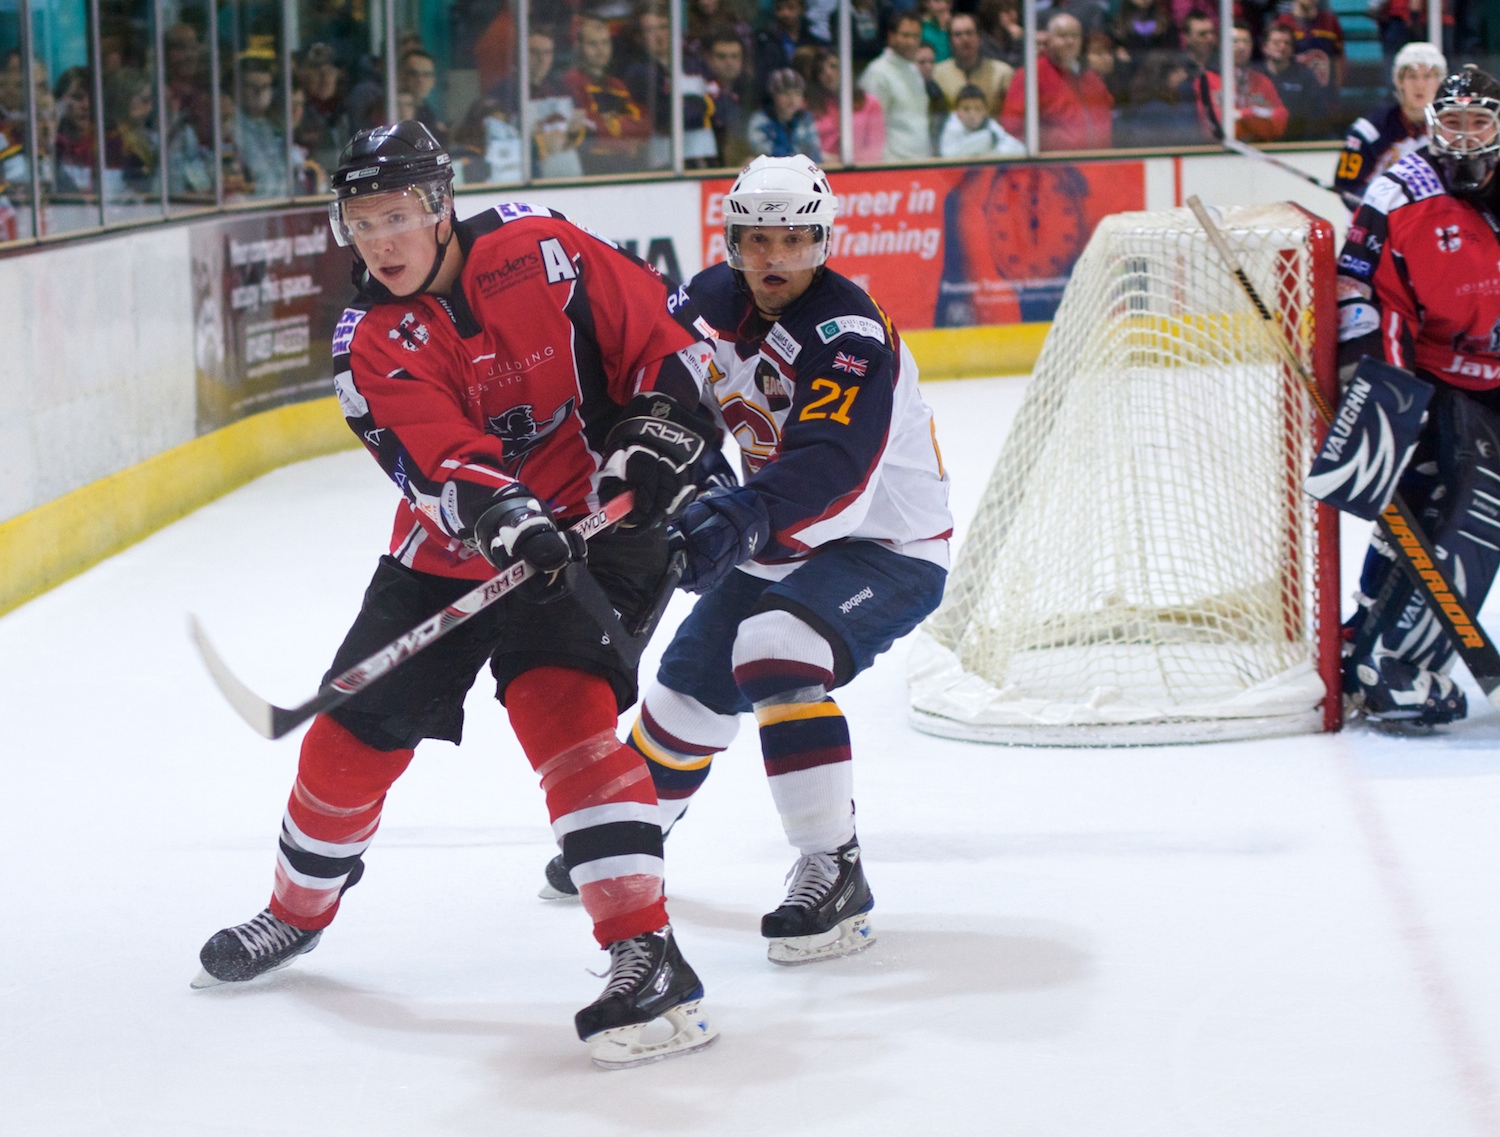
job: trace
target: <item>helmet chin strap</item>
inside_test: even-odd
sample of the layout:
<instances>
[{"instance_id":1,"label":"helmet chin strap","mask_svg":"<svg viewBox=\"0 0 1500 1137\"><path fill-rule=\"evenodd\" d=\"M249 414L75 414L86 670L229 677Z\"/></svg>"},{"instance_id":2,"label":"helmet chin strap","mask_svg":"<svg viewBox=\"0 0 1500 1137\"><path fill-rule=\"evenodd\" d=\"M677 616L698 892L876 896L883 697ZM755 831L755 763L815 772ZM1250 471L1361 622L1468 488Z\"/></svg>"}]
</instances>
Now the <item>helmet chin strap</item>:
<instances>
[{"instance_id":1,"label":"helmet chin strap","mask_svg":"<svg viewBox=\"0 0 1500 1137\"><path fill-rule=\"evenodd\" d=\"M437 240L434 226L435 248L435 254L432 266L421 284L413 295L424 293L437 277L445 260L447 251L454 238L454 232L450 214L450 233L447 239L441 241Z\"/></svg>"}]
</instances>

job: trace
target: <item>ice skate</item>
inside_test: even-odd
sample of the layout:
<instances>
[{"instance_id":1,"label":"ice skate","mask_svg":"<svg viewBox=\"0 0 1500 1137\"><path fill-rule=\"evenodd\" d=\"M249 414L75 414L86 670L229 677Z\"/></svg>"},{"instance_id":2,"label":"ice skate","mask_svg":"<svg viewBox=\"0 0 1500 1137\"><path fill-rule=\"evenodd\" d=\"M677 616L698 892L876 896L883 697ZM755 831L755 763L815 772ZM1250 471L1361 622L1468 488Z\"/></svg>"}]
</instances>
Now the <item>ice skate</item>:
<instances>
[{"instance_id":1,"label":"ice skate","mask_svg":"<svg viewBox=\"0 0 1500 1137\"><path fill-rule=\"evenodd\" d=\"M699 1012L704 987L681 955L669 925L650 933L609 945L610 965L607 985L599 998L574 1016L579 1038L588 1043L593 1062L604 1069L620 1069L649 1063L706 1046L717 1038L719 1032Z\"/></svg>"},{"instance_id":2,"label":"ice skate","mask_svg":"<svg viewBox=\"0 0 1500 1137\"><path fill-rule=\"evenodd\" d=\"M862 869L860 849L856 838L833 852L801 857L787 877L791 884L783 904L762 918L761 934L770 940L767 957L773 962L792 965L853 954L876 942L868 916L874 901Z\"/></svg>"},{"instance_id":3,"label":"ice skate","mask_svg":"<svg viewBox=\"0 0 1500 1137\"><path fill-rule=\"evenodd\" d=\"M191 988L202 989L225 983L244 982L288 965L298 956L312 950L321 939L322 929L310 931L297 928L277 918L267 908L249 922L224 929L214 934L200 950L201 970L191 982Z\"/></svg>"},{"instance_id":4,"label":"ice skate","mask_svg":"<svg viewBox=\"0 0 1500 1137\"><path fill-rule=\"evenodd\" d=\"M545 883L538 893L539 897L545 900L564 900L577 898L578 890L571 880L570 873L560 853L549 861L544 869Z\"/></svg>"},{"instance_id":5,"label":"ice skate","mask_svg":"<svg viewBox=\"0 0 1500 1137\"><path fill-rule=\"evenodd\" d=\"M1354 705L1375 728L1389 733L1426 734L1433 728L1462 720L1467 714L1466 696L1453 679L1442 671L1427 670L1389 655L1378 654L1358 661L1345 661L1346 676L1353 681Z\"/></svg>"}]
</instances>

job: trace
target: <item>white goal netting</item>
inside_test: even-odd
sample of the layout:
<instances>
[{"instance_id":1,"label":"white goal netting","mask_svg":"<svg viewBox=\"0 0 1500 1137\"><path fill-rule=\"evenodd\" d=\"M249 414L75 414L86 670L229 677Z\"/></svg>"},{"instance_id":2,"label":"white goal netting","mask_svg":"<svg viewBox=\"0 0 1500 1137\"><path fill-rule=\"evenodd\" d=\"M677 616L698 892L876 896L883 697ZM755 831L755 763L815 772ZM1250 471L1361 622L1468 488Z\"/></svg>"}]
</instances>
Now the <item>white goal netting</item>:
<instances>
[{"instance_id":1,"label":"white goal netting","mask_svg":"<svg viewBox=\"0 0 1500 1137\"><path fill-rule=\"evenodd\" d=\"M1300 489L1315 446L1315 417L1298 381L1279 360L1260 318L1188 210L1117 215L1104 219L1076 265L1025 397L960 551L942 605L918 633L909 672L913 722L931 733L978 740L1047 745L1110 745L1244 737L1319 730L1325 686L1318 669L1317 637L1337 633L1318 617L1317 588L1337 566L1319 564L1315 505ZM1287 204L1223 209L1220 223L1255 286L1313 370L1315 335L1333 335L1315 316L1315 281L1332 270L1327 224Z\"/></svg>"}]
</instances>

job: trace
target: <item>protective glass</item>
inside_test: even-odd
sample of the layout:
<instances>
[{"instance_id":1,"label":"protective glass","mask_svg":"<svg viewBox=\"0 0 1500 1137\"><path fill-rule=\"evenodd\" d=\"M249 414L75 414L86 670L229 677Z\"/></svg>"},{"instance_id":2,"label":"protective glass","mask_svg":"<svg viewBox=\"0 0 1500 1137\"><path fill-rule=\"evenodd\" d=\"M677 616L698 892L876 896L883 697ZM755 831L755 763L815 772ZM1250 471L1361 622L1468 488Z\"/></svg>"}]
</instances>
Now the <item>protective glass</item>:
<instances>
[{"instance_id":1,"label":"protective glass","mask_svg":"<svg viewBox=\"0 0 1500 1137\"><path fill-rule=\"evenodd\" d=\"M1486 99L1480 102L1464 106L1447 105L1440 107L1435 103L1427 108L1427 116L1434 147L1438 151L1458 157L1476 156L1493 152L1500 148L1500 104L1494 100Z\"/></svg>"},{"instance_id":2,"label":"protective glass","mask_svg":"<svg viewBox=\"0 0 1500 1137\"><path fill-rule=\"evenodd\" d=\"M450 214L451 200L443 188L413 186L401 191L337 200L329 204L330 224L338 246L348 247L358 241L376 241L419 229L435 226Z\"/></svg>"},{"instance_id":3,"label":"protective glass","mask_svg":"<svg viewBox=\"0 0 1500 1137\"><path fill-rule=\"evenodd\" d=\"M733 269L742 271L783 273L816 268L826 262L828 251L827 230L822 226L751 226L730 225L725 229L727 261Z\"/></svg>"}]
</instances>

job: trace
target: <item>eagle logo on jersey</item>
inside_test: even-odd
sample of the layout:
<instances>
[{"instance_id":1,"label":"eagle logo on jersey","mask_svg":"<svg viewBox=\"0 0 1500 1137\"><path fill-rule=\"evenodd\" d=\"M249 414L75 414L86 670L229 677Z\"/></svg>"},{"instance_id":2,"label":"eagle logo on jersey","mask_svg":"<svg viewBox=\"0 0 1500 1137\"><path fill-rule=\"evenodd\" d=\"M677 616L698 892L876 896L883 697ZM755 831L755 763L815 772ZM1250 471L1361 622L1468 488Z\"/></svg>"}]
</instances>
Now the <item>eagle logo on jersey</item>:
<instances>
[{"instance_id":1,"label":"eagle logo on jersey","mask_svg":"<svg viewBox=\"0 0 1500 1137\"><path fill-rule=\"evenodd\" d=\"M1500 354L1500 318L1491 327L1488 337L1470 337L1461 332L1454 335L1451 340L1452 351L1467 354Z\"/></svg>"},{"instance_id":2,"label":"eagle logo on jersey","mask_svg":"<svg viewBox=\"0 0 1500 1137\"><path fill-rule=\"evenodd\" d=\"M864 377L868 364L867 360L858 358L846 353L840 352L835 355L832 365L834 369L842 370L857 377Z\"/></svg>"},{"instance_id":3,"label":"eagle logo on jersey","mask_svg":"<svg viewBox=\"0 0 1500 1137\"><path fill-rule=\"evenodd\" d=\"M1439 250L1446 252L1455 252L1464 244L1459 234L1459 228L1457 224L1444 227L1437 227L1435 231Z\"/></svg>"},{"instance_id":4,"label":"eagle logo on jersey","mask_svg":"<svg viewBox=\"0 0 1500 1137\"><path fill-rule=\"evenodd\" d=\"M430 340L430 333L426 326L420 322L413 312L407 312L395 328L388 331L388 337L394 341L398 341L403 349L415 352L425 345Z\"/></svg>"},{"instance_id":5,"label":"eagle logo on jersey","mask_svg":"<svg viewBox=\"0 0 1500 1137\"><path fill-rule=\"evenodd\" d=\"M504 462L507 473L516 476L525 460L547 437L561 426L574 413L575 399L570 397L543 423L537 423L532 404L522 404L507 409L499 415L488 417L486 421L486 431L500 438L503 444Z\"/></svg>"},{"instance_id":6,"label":"eagle logo on jersey","mask_svg":"<svg viewBox=\"0 0 1500 1137\"><path fill-rule=\"evenodd\" d=\"M780 374L770 362L763 358L757 362L755 373L756 388L765 396L767 408L773 412L784 410L790 406L790 395Z\"/></svg>"}]
</instances>

